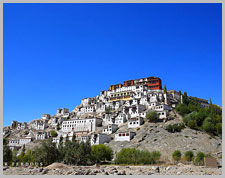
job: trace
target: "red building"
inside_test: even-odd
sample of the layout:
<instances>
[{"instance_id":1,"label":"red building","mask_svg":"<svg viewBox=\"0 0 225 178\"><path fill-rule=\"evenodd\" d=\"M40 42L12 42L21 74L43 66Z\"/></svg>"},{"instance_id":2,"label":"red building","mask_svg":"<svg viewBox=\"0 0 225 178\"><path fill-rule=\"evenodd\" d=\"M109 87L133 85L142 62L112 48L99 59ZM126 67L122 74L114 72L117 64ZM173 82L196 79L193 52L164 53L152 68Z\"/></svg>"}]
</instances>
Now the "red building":
<instances>
[{"instance_id":1,"label":"red building","mask_svg":"<svg viewBox=\"0 0 225 178\"><path fill-rule=\"evenodd\" d=\"M147 85L149 89L155 90L158 89L162 89L162 83L160 78L156 77L147 77L149 78L145 78L133 80L124 81L123 84L123 86L129 86L138 85L136 86L141 85Z\"/></svg>"},{"instance_id":2,"label":"red building","mask_svg":"<svg viewBox=\"0 0 225 178\"><path fill-rule=\"evenodd\" d=\"M129 81L124 81L123 84L123 86L127 87L128 86L133 86L134 84L134 80L127 80Z\"/></svg>"}]
</instances>

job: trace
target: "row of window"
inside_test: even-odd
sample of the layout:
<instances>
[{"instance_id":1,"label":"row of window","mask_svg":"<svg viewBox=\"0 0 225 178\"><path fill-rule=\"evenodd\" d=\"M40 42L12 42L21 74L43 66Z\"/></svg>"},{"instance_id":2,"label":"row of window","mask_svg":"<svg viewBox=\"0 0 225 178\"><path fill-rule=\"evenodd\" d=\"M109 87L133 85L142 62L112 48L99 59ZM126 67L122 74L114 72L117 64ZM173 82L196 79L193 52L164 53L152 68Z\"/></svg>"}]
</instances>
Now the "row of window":
<instances>
[{"instance_id":1,"label":"row of window","mask_svg":"<svg viewBox=\"0 0 225 178\"><path fill-rule=\"evenodd\" d=\"M130 92L123 92L125 93L112 94L111 93L111 97L122 96L130 95L132 93Z\"/></svg>"},{"instance_id":2,"label":"row of window","mask_svg":"<svg viewBox=\"0 0 225 178\"><path fill-rule=\"evenodd\" d=\"M129 133L119 133L119 136L129 136Z\"/></svg>"},{"instance_id":3,"label":"row of window","mask_svg":"<svg viewBox=\"0 0 225 178\"><path fill-rule=\"evenodd\" d=\"M135 124L139 124L139 122L129 122L130 125Z\"/></svg>"},{"instance_id":4,"label":"row of window","mask_svg":"<svg viewBox=\"0 0 225 178\"><path fill-rule=\"evenodd\" d=\"M158 85L152 85L154 86L149 86L149 88L158 88L160 86Z\"/></svg>"},{"instance_id":5,"label":"row of window","mask_svg":"<svg viewBox=\"0 0 225 178\"><path fill-rule=\"evenodd\" d=\"M77 123L86 123L86 120L80 120L76 121L70 121L62 123L64 124L71 124L74 123L72 124ZM89 120L89 122L94 122L94 120Z\"/></svg>"}]
</instances>

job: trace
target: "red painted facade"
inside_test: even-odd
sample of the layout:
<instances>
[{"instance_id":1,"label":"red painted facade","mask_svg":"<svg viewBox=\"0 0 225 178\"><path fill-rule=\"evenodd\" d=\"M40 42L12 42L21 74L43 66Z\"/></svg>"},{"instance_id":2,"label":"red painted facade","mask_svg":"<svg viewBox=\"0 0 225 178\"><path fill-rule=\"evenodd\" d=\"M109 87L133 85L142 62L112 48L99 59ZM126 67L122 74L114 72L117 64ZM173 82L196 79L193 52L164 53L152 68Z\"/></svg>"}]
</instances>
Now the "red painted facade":
<instances>
[{"instance_id":1,"label":"red painted facade","mask_svg":"<svg viewBox=\"0 0 225 178\"><path fill-rule=\"evenodd\" d=\"M128 86L133 86L134 84L134 80L127 80L129 81L124 81L123 84L123 86L127 87Z\"/></svg>"},{"instance_id":2,"label":"red painted facade","mask_svg":"<svg viewBox=\"0 0 225 178\"><path fill-rule=\"evenodd\" d=\"M126 86L141 85L145 85L149 87L147 88L154 90L158 89L162 89L162 83L160 78L156 77L147 77L149 78L145 78L133 80L124 81L123 83L123 87L124 86L128 87Z\"/></svg>"},{"instance_id":3,"label":"red painted facade","mask_svg":"<svg viewBox=\"0 0 225 178\"><path fill-rule=\"evenodd\" d=\"M149 89L153 90L162 89L162 83L160 78L156 77L147 77L149 78L145 78L133 80L124 81L123 84L122 86L122 84L112 85L110 86L109 91L111 91L117 88L120 88L124 86L125 87L137 85L137 86L140 85L144 85L148 86Z\"/></svg>"}]
</instances>

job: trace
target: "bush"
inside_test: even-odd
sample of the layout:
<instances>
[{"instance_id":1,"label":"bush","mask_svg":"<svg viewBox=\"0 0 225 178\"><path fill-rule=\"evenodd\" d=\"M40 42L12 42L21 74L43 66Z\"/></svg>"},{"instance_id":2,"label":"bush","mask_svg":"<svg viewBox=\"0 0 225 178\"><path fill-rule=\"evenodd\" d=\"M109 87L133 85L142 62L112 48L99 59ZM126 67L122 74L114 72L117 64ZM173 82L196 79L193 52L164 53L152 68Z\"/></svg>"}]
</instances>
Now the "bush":
<instances>
[{"instance_id":1,"label":"bush","mask_svg":"<svg viewBox=\"0 0 225 178\"><path fill-rule=\"evenodd\" d=\"M178 104L176 107L176 111L182 116L186 115L186 114L190 113L190 111L187 105L183 104Z\"/></svg>"},{"instance_id":2,"label":"bush","mask_svg":"<svg viewBox=\"0 0 225 178\"><path fill-rule=\"evenodd\" d=\"M195 165L202 166L204 165L204 158L205 156L203 152L198 152L196 156L195 161L194 160Z\"/></svg>"},{"instance_id":3,"label":"bush","mask_svg":"<svg viewBox=\"0 0 225 178\"><path fill-rule=\"evenodd\" d=\"M185 127L183 123L179 124L175 123L177 124L172 124L174 125L169 124L165 129L169 132L174 133L175 132L179 132Z\"/></svg>"},{"instance_id":4,"label":"bush","mask_svg":"<svg viewBox=\"0 0 225 178\"><path fill-rule=\"evenodd\" d=\"M159 160L161 156L161 153L158 151L153 151L152 153L152 157L154 161L155 162Z\"/></svg>"},{"instance_id":5,"label":"bush","mask_svg":"<svg viewBox=\"0 0 225 178\"><path fill-rule=\"evenodd\" d=\"M194 153L191 151L187 151L186 153L185 151L184 158L185 160L190 162L191 161L192 161L194 157Z\"/></svg>"},{"instance_id":6,"label":"bush","mask_svg":"<svg viewBox=\"0 0 225 178\"><path fill-rule=\"evenodd\" d=\"M172 154L173 160L178 162L179 161L181 160L181 155L182 155L180 151L179 150L175 150Z\"/></svg>"},{"instance_id":7,"label":"bush","mask_svg":"<svg viewBox=\"0 0 225 178\"><path fill-rule=\"evenodd\" d=\"M197 124L196 120L189 120L187 124L188 127L192 129L196 129L197 128Z\"/></svg>"},{"instance_id":8,"label":"bush","mask_svg":"<svg viewBox=\"0 0 225 178\"><path fill-rule=\"evenodd\" d=\"M108 146L101 144L99 145L93 145L91 148L91 158L94 163L99 163L107 161L111 161L113 157L113 153L112 149Z\"/></svg>"},{"instance_id":9,"label":"bush","mask_svg":"<svg viewBox=\"0 0 225 178\"><path fill-rule=\"evenodd\" d=\"M209 117L207 117L204 121L202 125L202 129L207 132L212 133L214 133L215 129L212 119Z\"/></svg>"},{"instance_id":10,"label":"bush","mask_svg":"<svg viewBox=\"0 0 225 178\"><path fill-rule=\"evenodd\" d=\"M217 123L215 127L216 129L217 135L222 135L222 123Z\"/></svg>"},{"instance_id":11,"label":"bush","mask_svg":"<svg viewBox=\"0 0 225 178\"><path fill-rule=\"evenodd\" d=\"M116 155L115 164L132 164L137 165L142 164L146 165L147 164L153 164L157 162L160 159L161 153L157 151L155 151L151 153L147 150L143 150L141 151L135 148L124 148Z\"/></svg>"},{"instance_id":12,"label":"bush","mask_svg":"<svg viewBox=\"0 0 225 178\"><path fill-rule=\"evenodd\" d=\"M157 122L159 118L159 115L154 111L150 111L152 112L148 112L146 115L146 119L150 122Z\"/></svg>"},{"instance_id":13,"label":"bush","mask_svg":"<svg viewBox=\"0 0 225 178\"><path fill-rule=\"evenodd\" d=\"M55 137L59 136L58 135L56 131L55 130L51 130L50 135L50 136Z\"/></svg>"}]
</instances>

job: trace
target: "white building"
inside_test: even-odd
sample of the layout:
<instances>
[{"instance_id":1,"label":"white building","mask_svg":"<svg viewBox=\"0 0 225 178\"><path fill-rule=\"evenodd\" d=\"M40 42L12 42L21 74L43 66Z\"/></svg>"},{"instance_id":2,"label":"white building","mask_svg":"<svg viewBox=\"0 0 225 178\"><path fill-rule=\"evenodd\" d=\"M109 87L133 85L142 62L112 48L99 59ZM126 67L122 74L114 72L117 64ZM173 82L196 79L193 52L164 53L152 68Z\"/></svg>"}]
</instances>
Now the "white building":
<instances>
[{"instance_id":1,"label":"white building","mask_svg":"<svg viewBox=\"0 0 225 178\"><path fill-rule=\"evenodd\" d=\"M19 123L18 121L17 126L17 130L23 130L27 128L27 123L26 122L22 123Z\"/></svg>"},{"instance_id":2,"label":"white building","mask_svg":"<svg viewBox=\"0 0 225 178\"><path fill-rule=\"evenodd\" d=\"M118 141L129 141L134 138L134 136L137 134L135 132L127 131L123 132L121 132L115 133L115 139L113 140Z\"/></svg>"},{"instance_id":3,"label":"white building","mask_svg":"<svg viewBox=\"0 0 225 178\"><path fill-rule=\"evenodd\" d=\"M62 131L65 132L72 132L70 131L79 132L92 132L96 131L96 127L98 127L102 125L102 120L97 118L89 118L87 119L77 119L65 121L63 121L62 126Z\"/></svg>"},{"instance_id":4,"label":"white building","mask_svg":"<svg viewBox=\"0 0 225 178\"><path fill-rule=\"evenodd\" d=\"M163 105L158 105L154 107L154 110L157 111L162 111L167 110L167 111L171 110L170 106L169 105L161 104Z\"/></svg>"},{"instance_id":5,"label":"white building","mask_svg":"<svg viewBox=\"0 0 225 178\"><path fill-rule=\"evenodd\" d=\"M97 145L107 143L111 141L111 136L101 133L97 134L95 134L91 135L91 145Z\"/></svg>"},{"instance_id":6,"label":"white building","mask_svg":"<svg viewBox=\"0 0 225 178\"><path fill-rule=\"evenodd\" d=\"M38 132L36 135L36 140L44 140L49 138L49 132Z\"/></svg>"},{"instance_id":7,"label":"white building","mask_svg":"<svg viewBox=\"0 0 225 178\"><path fill-rule=\"evenodd\" d=\"M115 118L113 118L112 114L105 114L103 118L103 124L104 126L110 124L114 124L115 120Z\"/></svg>"},{"instance_id":8,"label":"white building","mask_svg":"<svg viewBox=\"0 0 225 178\"><path fill-rule=\"evenodd\" d=\"M36 119L32 125L33 128L37 130L43 130L47 128L48 126L48 120L43 119L45 120L38 119L37 121Z\"/></svg>"},{"instance_id":9,"label":"white building","mask_svg":"<svg viewBox=\"0 0 225 178\"><path fill-rule=\"evenodd\" d=\"M136 117L134 118L130 118L128 121L128 128L136 128L141 126L144 122L144 121L142 117Z\"/></svg>"},{"instance_id":10,"label":"white building","mask_svg":"<svg viewBox=\"0 0 225 178\"><path fill-rule=\"evenodd\" d=\"M60 109L62 108L58 109L57 110L57 115L60 116L65 117L69 117L70 113L69 114L69 109L65 108Z\"/></svg>"},{"instance_id":11,"label":"white building","mask_svg":"<svg viewBox=\"0 0 225 178\"><path fill-rule=\"evenodd\" d=\"M116 132L117 128L118 130L118 126L115 124L110 124L108 125L103 127L102 133L107 134L108 134L108 135L113 133Z\"/></svg>"},{"instance_id":12,"label":"white building","mask_svg":"<svg viewBox=\"0 0 225 178\"><path fill-rule=\"evenodd\" d=\"M115 119L115 124L119 126L123 125L126 121L126 115L121 112L120 112L116 118Z\"/></svg>"},{"instance_id":13,"label":"white building","mask_svg":"<svg viewBox=\"0 0 225 178\"><path fill-rule=\"evenodd\" d=\"M159 119L166 119L168 116L169 115L167 110L163 110L165 111L157 111L155 112L159 114Z\"/></svg>"},{"instance_id":14,"label":"white building","mask_svg":"<svg viewBox=\"0 0 225 178\"><path fill-rule=\"evenodd\" d=\"M51 116L49 115L51 114L42 114L42 119L46 119L49 120Z\"/></svg>"}]
</instances>

